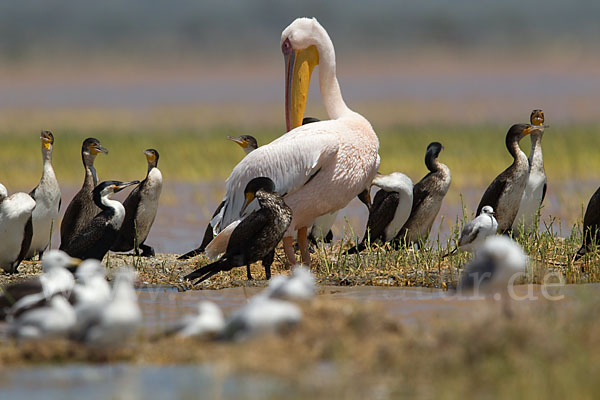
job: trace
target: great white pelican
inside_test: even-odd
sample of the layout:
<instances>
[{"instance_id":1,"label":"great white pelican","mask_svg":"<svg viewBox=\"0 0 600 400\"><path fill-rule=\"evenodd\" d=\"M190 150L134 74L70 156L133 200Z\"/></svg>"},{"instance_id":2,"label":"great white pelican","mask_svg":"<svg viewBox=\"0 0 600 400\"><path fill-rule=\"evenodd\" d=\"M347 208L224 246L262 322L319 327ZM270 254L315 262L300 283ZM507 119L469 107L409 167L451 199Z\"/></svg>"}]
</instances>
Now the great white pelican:
<instances>
[{"instance_id":1,"label":"great white pelican","mask_svg":"<svg viewBox=\"0 0 600 400\"><path fill-rule=\"evenodd\" d=\"M307 230L317 217L343 208L369 185L376 174L380 161L378 153L379 141L369 121L349 108L344 102L336 75L335 51L332 42L325 29L313 18L297 18L282 32L281 47L285 61L285 112L288 132L272 142L257 149L249 154L236 165L226 183L226 193L222 210L211 222L216 234L252 211L250 206L242 213L245 201L244 188L251 179L261 176L269 177L274 181L277 193L282 195L293 213L293 219L283 238L285 253L291 265L297 264L293 246L293 232L297 231L298 242L303 262L309 265L310 261L307 239ZM323 102L330 119L302 126L312 70L319 64L320 89Z\"/></svg>"}]
</instances>

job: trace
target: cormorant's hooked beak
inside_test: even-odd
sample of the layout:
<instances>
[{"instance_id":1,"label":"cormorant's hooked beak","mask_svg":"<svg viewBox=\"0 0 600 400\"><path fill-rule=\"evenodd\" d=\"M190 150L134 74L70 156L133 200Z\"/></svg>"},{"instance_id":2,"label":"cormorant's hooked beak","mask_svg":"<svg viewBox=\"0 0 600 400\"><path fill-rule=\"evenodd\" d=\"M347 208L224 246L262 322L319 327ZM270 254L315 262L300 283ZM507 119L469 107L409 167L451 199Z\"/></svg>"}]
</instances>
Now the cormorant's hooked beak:
<instances>
[{"instance_id":1,"label":"cormorant's hooked beak","mask_svg":"<svg viewBox=\"0 0 600 400\"><path fill-rule=\"evenodd\" d=\"M248 192L245 195L246 200L244 205L241 210L240 215L243 215L246 209L250 203L254 200L256 194Z\"/></svg>"},{"instance_id":2,"label":"cormorant's hooked beak","mask_svg":"<svg viewBox=\"0 0 600 400\"><path fill-rule=\"evenodd\" d=\"M539 127L529 124L523 130L523 136L524 136L531 134L533 132L538 130L539 128Z\"/></svg>"},{"instance_id":3,"label":"cormorant's hooked beak","mask_svg":"<svg viewBox=\"0 0 600 400\"><path fill-rule=\"evenodd\" d=\"M92 144L90 147L90 152L92 155L96 155L100 153L107 154L108 154L108 149L99 144Z\"/></svg>"},{"instance_id":4,"label":"cormorant's hooked beak","mask_svg":"<svg viewBox=\"0 0 600 400\"><path fill-rule=\"evenodd\" d=\"M152 151L146 150L145 149L144 153L149 164L150 163L154 163L156 159L156 156Z\"/></svg>"},{"instance_id":5,"label":"cormorant's hooked beak","mask_svg":"<svg viewBox=\"0 0 600 400\"><path fill-rule=\"evenodd\" d=\"M46 131L42 131L40 138L45 149L50 149L50 148L53 143L53 138L50 133Z\"/></svg>"},{"instance_id":6,"label":"cormorant's hooked beak","mask_svg":"<svg viewBox=\"0 0 600 400\"><path fill-rule=\"evenodd\" d=\"M135 180L133 181L127 182L123 182L118 185L114 185L114 193L116 193L122 190L127 187L137 184L141 183L140 182L139 180Z\"/></svg>"},{"instance_id":7,"label":"cormorant's hooked beak","mask_svg":"<svg viewBox=\"0 0 600 400\"><path fill-rule=\"evenodd\" d=\"M244 149L248 147L249 143L248 141L239 137L236 138L231 136L227 136L227 140L228 139L236 143L242 147Z\"/></svg>"},{"instance_id":8,"label":"cormorant's hooked beak","mask_svg":"<svg viewBox=\"0 0 600 400\"><path fill-rule=\"evenodd\" d=\"M288 131L302 125L302 121L304 116L312 71L319 62L319 54L317 48L313 45L303 49L297 50L292 48L291 44L287 38L283 44L283 49L285 64L286 75L285 96L286 118L286 127Z\"/></svg>"}]
</instances>

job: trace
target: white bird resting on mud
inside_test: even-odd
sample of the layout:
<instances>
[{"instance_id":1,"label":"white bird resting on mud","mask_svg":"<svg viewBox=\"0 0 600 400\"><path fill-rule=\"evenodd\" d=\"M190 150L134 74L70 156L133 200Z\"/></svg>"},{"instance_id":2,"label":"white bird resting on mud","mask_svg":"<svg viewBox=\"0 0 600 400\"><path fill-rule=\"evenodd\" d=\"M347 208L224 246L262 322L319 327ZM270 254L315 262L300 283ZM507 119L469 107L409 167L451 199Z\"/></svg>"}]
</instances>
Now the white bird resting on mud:
<instances>
[{"instance_id":1,"label":"white bird resting on mud","mask_svg":"<svg viewBox=\"0 0 600 400\"><path fill-rule=\"evenodd\" d=\"M310 300L314 298L316 289L314 276L306 266L302 265L299 265L292 268L292 272L290 276L278 275L271 279L265 293L269 297L274 299L297 300Z\"/></svg>"},{"instance_id":2,"label":"white bird resting on mud","mask_svg":"<svg viewBox=\"0 0 600 400\"><path fill-rule=\"evenodd\" d=\"M200 301L197 306L197 313L192 315L187 315L177 322L175 326L168 331L167 334L174 334L179 337L185 338L190 337L214 337L222 332L225 326L225 320L222 311L215 303L208 301Z\"/></svg>"},{"instance_id":3,"label":"white bird resting on mud","mask_svg":"<svg viewBox=\"0 0 600 400\"><path fill-rule=\"evenodd\" d=\"M465 266L460 279L458 290L462 295L470 295L473 299L483 295L493 294L495 299L502 299L505 313L510 316L508 305L510 290L515 281L525 273L528 259L520 245L513 240L506 236L493 236L488 238L477 252L474 260Z\"/></svg>"},{"instance_id":4,"label":"white bird resting on mud","mask_svg":"<svg viewBox=\"0 0 600 400\"><path fill-rule=\"evenodd\" d=\"M50 250L46 251L42 259L42 266L44 273L39 276L3 287L0 299L0 319L5 318L7 312L16 314L28 309L44 305L44 302L51 299L54 295L59 294L66 298L69 297L74 286L75 282L73 275L66 269L80 264L81 260L72 258L64 252L60 250Z\"/></svg>"},{"instance_id":5,"label":"white bird resting on mud","mask_svg":"<svg viewBox=\"0 0 600 400\"><path fill-rule=\"evenodd\" d=\"M466 224L463 228L456 248L451 252L443 256L444 257L455 253L458 249L472 253L477 251L480 246L482 246L486 238L497 233L498 224L494 216L495 214L493 208L490 206L484 206L482 209L481 214Z\"/></svg>"},{"instance_id":6,"label":"white bird resting on mud","mask_svg":"<svg viewBox=\"0 0 600 400\"><path fill-rule=\"evenodd\" d=\"M109 302L111 294L111 289L109 284L106 279L106 270L100 261L93 259L89 259L82 262L75 273L77 280L71 297L77 317L77 323L74 332L79 332L89 325L90 321L96 317L105 305Z\"/></svg>"},{"instance_id":7,"label":"white bird resting on mud","mask_svg":"<svg viewBox=\"0 0 600 400\"><path fill-rule=\"evenodd\" d=\"M124 268L116 274L110 300L102 306L96 308L95 318L90 319L87 326L83 327L82 332L75 332L75 338L93 345L110 346L116 346L122 344L135 334L142 321L142 314L137 302L137 297L133 285L136 274L134 270L130 268Z\"/></svg>"},{"instance_id":8,"label":"white bird resting on mud","mask_svg":"<svg viewBox=\"0 0 600 400\"><path fill-rule=\"evenodd\" d=\"M7 319L9 323L9 333L16 338L23 339L59 338L66 337L75 324L76 320L76 315L74 309L67 300L59 294L54 296L42 306L27 310L14 317L11 314Z\"/></svg>"},{"instance_id":9,"label":"white bird resting on mud","mask_svg":"<svg viewBox=\"0 0 600 400\"><path fill-rule=\"evenodd\" d=\"M248 304L235 312L228 320L221 336L226 339L241 340L258 335L263 334L274 333L297 325L302 320L302 312L298 306L290 302L271 298L267 295L261 293L249 300Z\"/></svg>"}]
</instances>

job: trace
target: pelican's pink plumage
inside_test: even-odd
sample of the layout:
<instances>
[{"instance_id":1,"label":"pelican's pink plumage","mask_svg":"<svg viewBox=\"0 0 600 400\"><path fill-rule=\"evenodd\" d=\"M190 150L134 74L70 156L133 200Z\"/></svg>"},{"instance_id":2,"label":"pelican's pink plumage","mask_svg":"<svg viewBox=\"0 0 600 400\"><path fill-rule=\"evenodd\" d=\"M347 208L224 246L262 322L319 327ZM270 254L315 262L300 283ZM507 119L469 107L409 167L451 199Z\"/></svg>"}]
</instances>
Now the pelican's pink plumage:
<instances>
[{"instance_id":1,"label":"pelican's pink plumage","mask_svg":"<svg viewBox=\"0 0 600 400\"><path fill-rule=\"evenodd\" d=\"M298 18L282 32L282 46L288 46L293 56L299 55L302 50L315 46L318 53L319 76L321 93L325 107L331 119L297 127L272 142L257 149L245 157L233 170L227 181L227 191L223 209L212 221L216 234L234 221L243 217L241 210L245 200L243 190L245 186L253 177L264 176L271 178L275 183L277 192L285 196L285 201L293 212L292 222L284 237L286 252L291 263L296 263L293 251L289 249L293 232L299 230L299 242L305 263L309 263L306 239L306 230L317 217L341 209L368 186L374 177L379 165L378 147L379 143L377 136L368 120L347 107L342 97L336 75L335 54L333 45L326 31L315 19ZM294 121L302 121L302 116L294 115ZM290 115L286 114L290 126ZM253 210L249 206L246 214ZM303 115L303 106L299 112Z\"/></svg>"}]
</instances>

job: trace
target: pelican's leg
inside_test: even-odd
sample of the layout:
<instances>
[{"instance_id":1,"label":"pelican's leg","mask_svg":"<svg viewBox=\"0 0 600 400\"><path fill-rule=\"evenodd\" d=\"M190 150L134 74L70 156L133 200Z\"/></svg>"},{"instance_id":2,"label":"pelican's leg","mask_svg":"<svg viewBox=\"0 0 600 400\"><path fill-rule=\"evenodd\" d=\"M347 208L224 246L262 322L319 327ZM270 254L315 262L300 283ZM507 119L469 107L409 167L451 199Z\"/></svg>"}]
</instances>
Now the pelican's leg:
<instances>
[{"instance_id":1,"label":"pelican's leg","mask_svg":"<svg viewBox=\"0 0 600 400\"><path fill-rule=\"evenodd\" d=\"M290 266L296 265L297 263L294 247L293 241L293 237L289 236L285 236L287 237L283 237L283 239L284 251L287 257L290 264Z\"/></svg>"},{"instance_id":2,"label":"pelican's leg","mask_svg":"<svg viewBox=\"0 0 600 400\"><path fill-rule=\"evenodd\" d=\"M300 249L302 262L310 268L310 254L307 236L307 227L303 227L298 230L298 245Z\"/></svg>"}]
</instances>

